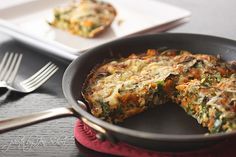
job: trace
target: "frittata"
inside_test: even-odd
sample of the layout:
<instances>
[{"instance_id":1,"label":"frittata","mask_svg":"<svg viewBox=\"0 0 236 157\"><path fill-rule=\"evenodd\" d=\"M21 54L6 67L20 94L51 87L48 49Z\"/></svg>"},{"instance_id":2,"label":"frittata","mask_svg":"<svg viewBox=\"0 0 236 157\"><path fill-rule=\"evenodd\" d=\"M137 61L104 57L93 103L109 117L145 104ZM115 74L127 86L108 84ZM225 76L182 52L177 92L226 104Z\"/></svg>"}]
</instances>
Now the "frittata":
<instances>
[{"instance_id":1,"label":"frittata","mask_svg":"<svg viewBox=\"0 0 236 157\"><path fill-rule=\"evenodd\" d=\"M116 16L116 11L114 7L110 4L105 2L93 0L80 0L78 1L74 1L70 4L65 6L58 7L54 9L54 20L51 22L49 22L50 25L58 28L64 30L71 32L73 34L78 35L83 37L92 38L103 31L110 26Z\"/></svg>"},{"instance_id":2,"label":"frittata","mask_svg":"<svg viewBox=\"0 0 236 157\"><path fill-rule=\"evenodd\" d=\"M223 61L219 58L214 56L203 54L192 54L187 51L168 50L161 52L150 49L147 52L139 55L133 54L127 58L123 58L105 63L94 69L88 77L84 85L83 95L89 105L93 115L107 121L116 123L120 122L129 117L169 101L177 102L186 112L197 120L202 126L207 127L211 133L224 132L230 131L236 129L236 72L234 66Z\"/></svg>"}]
</instances>

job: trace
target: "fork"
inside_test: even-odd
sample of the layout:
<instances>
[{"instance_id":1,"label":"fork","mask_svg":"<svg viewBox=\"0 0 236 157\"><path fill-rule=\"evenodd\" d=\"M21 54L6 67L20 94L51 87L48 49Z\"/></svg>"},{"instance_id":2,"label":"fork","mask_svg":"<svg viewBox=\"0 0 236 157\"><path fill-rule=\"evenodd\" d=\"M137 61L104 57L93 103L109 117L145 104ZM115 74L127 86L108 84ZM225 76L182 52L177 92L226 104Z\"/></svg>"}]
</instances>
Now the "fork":
<instances>
[{"instance_id":1,"label":"fork","mask_svg":"<svg viewBox=\"0 0 236 157\"><path fill-rule=\"evenodd\" d=\"M27 93L31 92L35 90L48 80L59 68L54 63L50 62L49 62L30 77L25 80L22 81L18 84L13 84L15 78L20 65L20 63L22 59L22 54L15 54L11 53L10 56L7 52L4 56L2 61L0 65L0 87L4 87L7 88L12 91L15 91L23 93Z\"/></svg>"},{"instance_id":2,"label":"fork","mask_svg":"<svg viewBox=\"0 0 236 157\"><path fill-rule=\"evenodd\" d=\"M8 54L10 53L6 52L0 64L0 87L6 87L6 85L12 85L13 81L14 81L18 70L22 59L22 54L12 53Z\"/></svg>"}]
</instances>

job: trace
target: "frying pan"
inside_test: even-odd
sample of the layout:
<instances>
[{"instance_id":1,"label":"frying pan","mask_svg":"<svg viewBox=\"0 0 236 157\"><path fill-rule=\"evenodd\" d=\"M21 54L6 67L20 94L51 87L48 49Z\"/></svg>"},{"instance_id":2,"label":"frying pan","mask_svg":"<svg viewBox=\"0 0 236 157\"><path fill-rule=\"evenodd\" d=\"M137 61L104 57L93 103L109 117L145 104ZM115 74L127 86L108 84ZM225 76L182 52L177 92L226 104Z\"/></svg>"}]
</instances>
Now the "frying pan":
<instances>
[{"instance_id":1,"label":"frying pan","mask_svg":"<svg viewBox=\"0 0 236 157\"><path fill-rule=\"evenodd\" d=\"M5 132L13 129L56 118L70 116L75 116L79 118L85 123L97 131L97 137L101 140L109 140L114 143L121 141L126 142L132 145L153 150L170 151L180 151L200 148L232 137L236 135L235 131L228 133L221 133L206 135L207 129L198 124L197 121L183 111L177 104L167 103L130 118L119 124L111 124L95 117L90 114L81 93L84 81L91 70L97 65L101 64L106 60L129 56L132 53L142 53L151 48L153 49L157 49L165 47L172 49L188 50L194 53L203 53L215 55L220 55L222 59L227 61L236 60L236 41L217 37L193 34L154 34L150 35L146 35L119 39L102 45L87 51L71 63L67 69L63 77L63 91L69 103L73 107L63 108L58 108L20 117L8 119L0 121L0 132Z\"/></svg>"}]
</instances>

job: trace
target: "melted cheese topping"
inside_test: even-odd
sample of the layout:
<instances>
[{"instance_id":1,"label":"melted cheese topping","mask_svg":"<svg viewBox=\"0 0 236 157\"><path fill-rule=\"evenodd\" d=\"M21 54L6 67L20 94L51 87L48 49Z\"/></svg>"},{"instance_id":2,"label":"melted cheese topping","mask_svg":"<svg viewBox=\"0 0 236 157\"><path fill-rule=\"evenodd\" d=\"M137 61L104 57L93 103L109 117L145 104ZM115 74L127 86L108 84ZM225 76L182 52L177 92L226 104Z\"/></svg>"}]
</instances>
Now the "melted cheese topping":
<instances>
[{"instance_id":1,"label":"melted cheese topping","mask_svg":"<svg viewBox=\"0 0 236 157\"><path fill-rule=\"evenodd\" d=\"M119 97L123 91L131 91L138 94L140 92L144 94L143 91L145 92L145 87L149 87L152 83L154 83L165 80L170 74L175 74L176 70L172 67L167 65L167 66L161 64L161 65L157 62L149 62L149 60L135 59L131 59L125 61L121 63L117 62L113 62L109 65L105 65L107 69L108 72L111 73L109 76L99 79L96 84L90 87L98 90L91 95L95 101L103 100L104 101L108 103L111 108L116 108L119 102ZM122 65L126 67L122 69L116 69L113 67L119 66Z\"/></svg>"},{"instance_id":2,"label":"melted cheese topping","mask_svg":"<svg viewBox=\"0 0 236 157\"><path fill-rule=\"evenodd\" d=\"M157 96L154 96L155 92L158 92L158 85L165 81L170 75L177 75L177 69L173 67L171 61L167 60L164 61L164 59L160 62L156 61L161 57L154 56L144 57L134 55L127 59L122 59L118 61L113 61L100 67L97 71L94 82L90 83L89 90L89 94L86 95L86 97L93 105L91 106L93 114L99 117L104 117L104 111L103 107L104 105L108 106L110 111L113 112L120 108L122 105L122 110L125 110L121 119L137 113L147 108L148 101L156 102L153 104L156 105L161 102L165 101L164 98L157 98ZM101 77L98 75L106 73L104 77Z\"/></svg>"}]
</instances>

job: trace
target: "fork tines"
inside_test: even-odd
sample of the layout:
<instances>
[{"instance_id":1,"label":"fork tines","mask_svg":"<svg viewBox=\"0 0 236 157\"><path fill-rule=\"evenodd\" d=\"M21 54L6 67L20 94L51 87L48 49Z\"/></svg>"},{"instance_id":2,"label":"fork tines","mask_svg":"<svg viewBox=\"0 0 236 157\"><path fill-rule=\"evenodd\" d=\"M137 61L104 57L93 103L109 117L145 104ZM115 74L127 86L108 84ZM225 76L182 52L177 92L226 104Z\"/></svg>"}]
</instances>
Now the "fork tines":
<instances>
[{"instance_id":1,"label":"fork tines","mask_svg":"<svg viewBox=\"0 0 236 157\"><path fill-rule=\"evenodd\" d=\"M40 86L47 80L59 69L54 63L50 62L49 62L37 72L29 78L25 80L20 83L21 85L22 86L28 90L32 90L38 88Z\"/></svg>"},{"instance_id":2,"label":"fork tines","mask_svg":"<svg viewBox=\"0 0 236 157\"><path fill-rule=\"evenodd\" d=\"M16 53L12 53L6 52L0 64L0 81L3 81L9 84L12 84L15 78L21 62L22 58L23 55L21 54Z\"/></svg>"}]
</instances>

